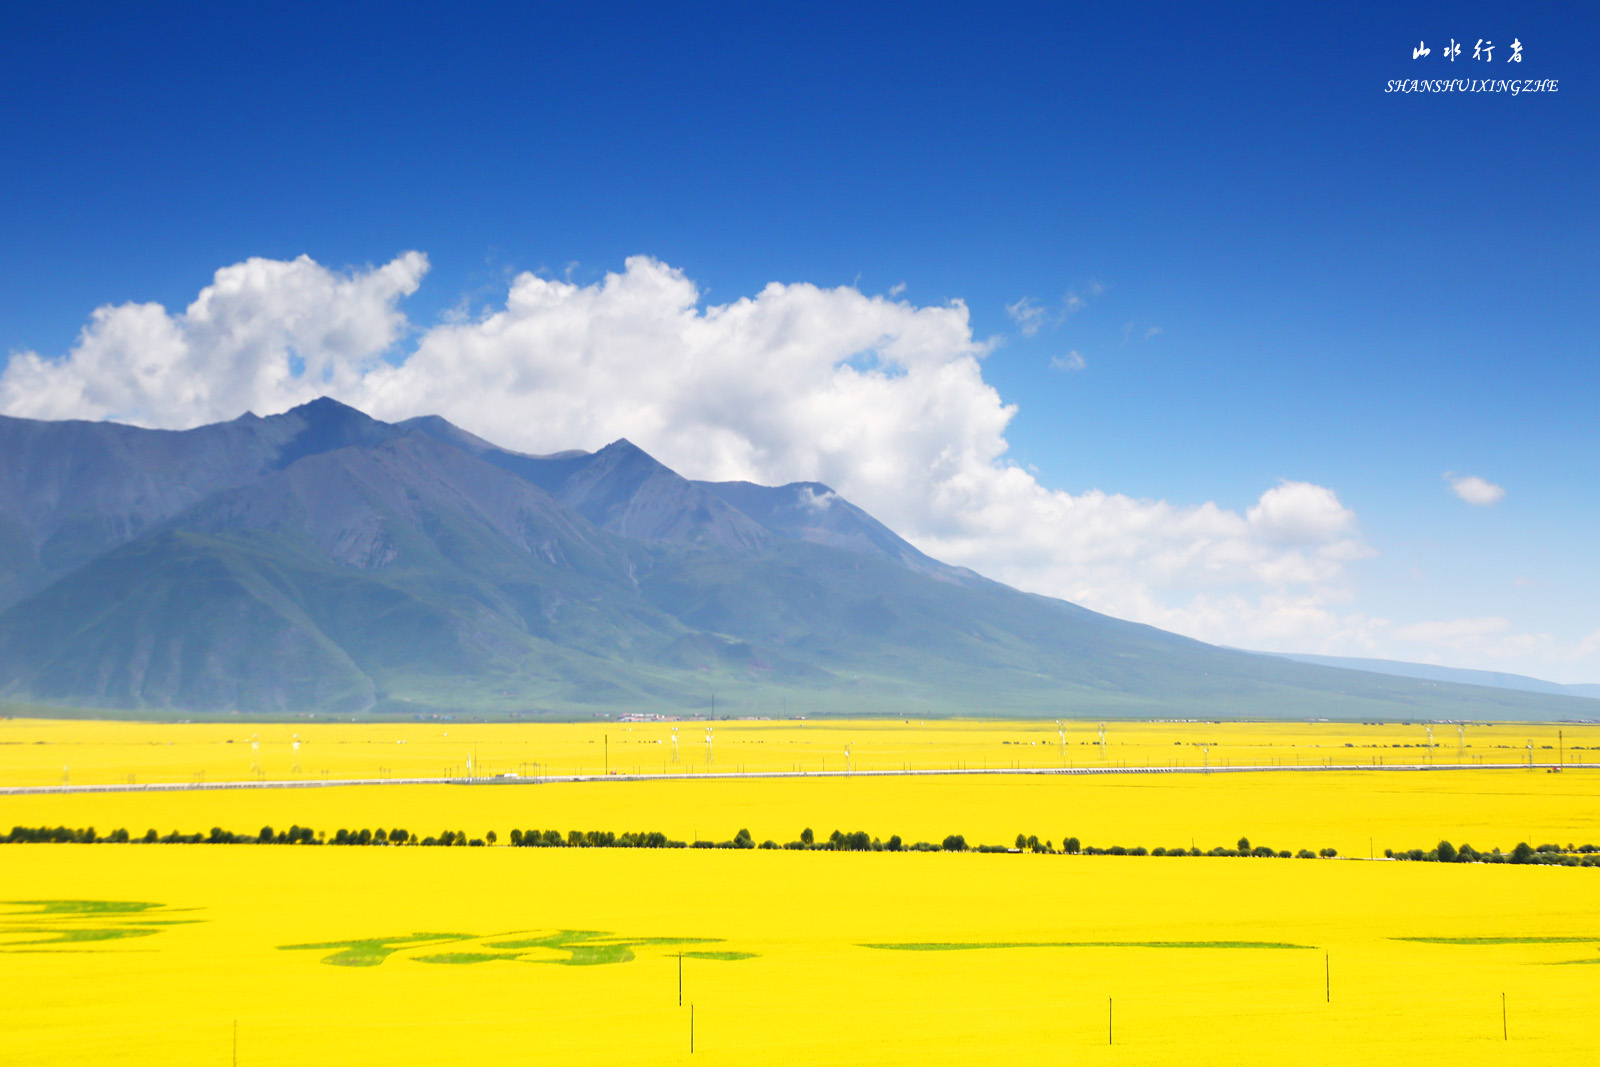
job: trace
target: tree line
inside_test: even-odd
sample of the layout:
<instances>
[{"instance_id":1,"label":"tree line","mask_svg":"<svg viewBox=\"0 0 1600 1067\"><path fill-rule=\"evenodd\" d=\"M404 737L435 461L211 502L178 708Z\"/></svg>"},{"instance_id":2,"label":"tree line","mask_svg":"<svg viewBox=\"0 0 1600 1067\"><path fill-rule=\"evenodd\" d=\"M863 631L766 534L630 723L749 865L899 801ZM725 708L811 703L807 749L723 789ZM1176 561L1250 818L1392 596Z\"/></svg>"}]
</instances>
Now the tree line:
<instances>
[{"instance_id":1,"label":"tree line","mask_svg":"<svg viewBox=\"0 0 1600 1067\"><path fill-rule=\"evenodd\" d=\"M1288 850L1253 844L1244 836L1232 847L1162 847L1085 845L1075 836L1064 836L1058 849L1054 842L1020 832L1011 845L969 844L963 835L951 834L938 841L905 842L898 834L883 840L864 831L837 831L820 840L809 826L795 840L782 844L770 839L757 843L745 827L728 840L673 841L660 831L622 832L603 831L511 830L508 844L514 847L557 848L654 848L745 849L841 851L1028 853L1074 855L1232 857L1299 859L1337 858L1334 848ZM236 834L214 826L209 833L184 834L175 830L163 835L153 828L136 837L123 827L103 836L90 828L14 826L0 843L271 844L368 846L481 847L497 845L499 838L494 830L475 838L460 830L445 830L436 835L420 836L403 829L339 829L331 836L297 824L284 831L265 825L255 834ZM1600 845L1517 844L1509 853L1440 841L1434 849L1383 850L1387 859L1426 862L1544 864L1600 867Z\"/></svg>"},{"instance_id":2,"label":"tree line","mask_svg":"<svg viewBox=\"0 0 1600 1067\"><path fill-rule=\"evenodd\" d=\"M1487 852L1480 852L1464 842L1459 848L1447 840L1442 840L1432 849L1384 850L1385 857L1396 860L1453 863L1498 863L1582 866L1600 866L1600 847L1591 844L1562 846L1552 843L1533 846L1521 841L1508 855L1497 848Z\"/></svg>"}]
</instances>

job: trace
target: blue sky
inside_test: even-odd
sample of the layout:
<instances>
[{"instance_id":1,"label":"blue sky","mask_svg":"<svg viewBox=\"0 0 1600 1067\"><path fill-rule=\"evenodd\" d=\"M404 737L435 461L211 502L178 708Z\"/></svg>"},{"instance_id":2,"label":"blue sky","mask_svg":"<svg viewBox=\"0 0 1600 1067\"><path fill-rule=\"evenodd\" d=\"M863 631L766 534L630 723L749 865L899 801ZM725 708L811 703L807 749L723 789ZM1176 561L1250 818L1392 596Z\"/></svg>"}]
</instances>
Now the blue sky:
<instances>
[{"instance_id":1,"label":"blue sky","mask_svg":"<svg viewBox=\"0 0 1600 1067\"><path fill-rule=\"evenodd\" d=\"M1598 338L1600 8L1587 4L952 6L438 7L383 5L12 6L0 14L0 203L0 351L65 361L96 308L154 301L179 316L221 269L257 257L359 272L415 249L427 254L426 280L390 301L405 317L383 350L401 364L435 326L501 310L518 271L596 288L643 254L690 279L702 308L755 297L769 283L851 288L922 309L964 303L984 382L1014 411L994 465L1020 464L1046 490L1248 514L1280 483L1327 488L1343 509L1303 538L1257 522L1236 547L1250 567L1172 563L1206 554L1174 533L1127 563L1134 579L1074 568L1073 537L1047 529L1083 511L1036 509L1037 535L1022 543L1000 537L1002 504L966 502L989 518L937 516L938 486L891 487L768 440L750 457L700 455L617 415L594 422L593 433L624 431L695 474L829 475L924 545L1022 585L1227 643L1446 662L1580 681L1600 681ZM1557 78L1556 93L1386 94L1391 78ZM17 378L6 410L192 425L199 411L30 405ZM1498 502L1473 506L1451 492L1446 472L1503 486ZM1324 560L1316 576L1280 577L1293 554ZM890 449L918 432L907 423L866 438ZM1148 527L1155 512L1128 509L1129 531ZM1477 40L1494 43L1493 61L1472 60ZM1207 545L1235 535L1206 526Z\"/></svg>"}]
</instances>

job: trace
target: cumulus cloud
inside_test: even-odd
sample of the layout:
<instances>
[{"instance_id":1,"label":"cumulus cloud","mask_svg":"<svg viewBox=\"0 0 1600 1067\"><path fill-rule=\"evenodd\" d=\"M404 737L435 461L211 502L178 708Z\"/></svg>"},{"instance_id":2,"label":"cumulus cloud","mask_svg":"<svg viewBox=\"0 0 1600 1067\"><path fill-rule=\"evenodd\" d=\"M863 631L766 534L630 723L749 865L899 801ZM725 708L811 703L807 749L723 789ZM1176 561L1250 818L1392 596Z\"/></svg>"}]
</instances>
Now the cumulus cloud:
<instances>
[{"instance_id":1,"label":"cumulus cloud","mask_svg":"<svg viewBox=\"0 0 1600 1067\"><path fill-rule=\"evenodd\" d=\"M255 258L216 271L213 280L182 313L170 314L158 304L127 304L97 308L66 359L51 360L34 353L14 354L0 377L0 411L22 417L112 419L150 426L179 427L232 418L248 409L274 412L323 394L358 392L365 376L400 339L407 325L397 301L416 291L429 264L425 255L412 251L379 268L336 273L303 256L288 262Z\"/></svg>"},{"instance_id":2,"label":"cumulus cloud","mask_svg":"<svg viewBox=\"0 0 1600 1067\"><path fill-rule=\"evenodd\" d=\"M1505 496L1504 488L1477 476L1457 476L1447 471L1444 476L1457 496L1463 501L1476 506L1492 506Z\"/></svg>"},{"instance_id":3,"label":"cumulus cloud","mask_svg":"<svg viewBox=\"0 0 1600 1067\"><path fill-rule=\"evenodd\" d=\"M290 263L256 259L222 269L189 307L175 314L153 304L98 309L71 351L59 359L21 353L0 375L0 411L35 417L115 418L151 426L187 427L252 411L267 415L326 393L387 420L434 413L503 446L533 452L599 447L624 435L689 477L827 483L932 555L1018 586L1208 639L1258 647L1303 648L1320 632L1359 641L1382 623L1345 612L1347 565L1373 552L1360 538L1356 517L1329 488L1290 480L1266 489L1243 511L1210 503L1174 503L1094 490L1076 495L1047 487L1007 457L1006 428L1016 412L982 376L987 344L974 338L964 304L920 306L843 287L771 284L754 295L710 307L684 272L644 256L588 285L526 273L512 279L502 307L470 317L450 316L422 331L413 330L398 307L427 271L425 256L411 252L379 267L335 273L303 257ZM1035 306L1023 301L1012 316L1027 323Z\"/></svg>"}]
</instances>

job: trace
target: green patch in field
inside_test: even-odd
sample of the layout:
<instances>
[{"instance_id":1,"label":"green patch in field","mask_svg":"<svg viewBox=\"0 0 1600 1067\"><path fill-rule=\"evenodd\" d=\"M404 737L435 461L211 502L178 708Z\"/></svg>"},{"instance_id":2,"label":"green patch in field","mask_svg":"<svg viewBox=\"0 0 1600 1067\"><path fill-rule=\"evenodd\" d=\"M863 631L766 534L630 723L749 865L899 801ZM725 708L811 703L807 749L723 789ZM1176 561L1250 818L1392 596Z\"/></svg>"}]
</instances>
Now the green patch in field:
<instances>
[{"instance_id":1,"label":"green patch in field","mask_svg":"<svg viewBox=\"0 0 1600 1067\"><path fill-rule=\"evenodd\" d=\"M562 930L537 936L482 935L463 933L426 933L278 946L282 950L333 950L319 961L333 966L376 967L397 954L417 962L460 965L500 961L573 966L591 966L626 963L635 959L635 948L711 944L721 940L716 938L670 937L621 937L606 931L584 930ZM753 954L703 951L683 953L692 958L728 960L748 958ZM446 945L458 945L460 950L413 955L417 951Z\"/></svg>"},{"instance_id":2,"label":"green patch in field","mask_svg":"<svg viewBox=\"0 0 1600 1067\"><path fill-rule=\"evenodd\" d=\"M0 914L0 952L80 952L97 950L74 947L150 937L173 925L197 923L198 919L156 918L180 910L149 902L81 900L13 900L1 902L18 910Z\"/></svg>"},{"instance_id":3,"label":"green patch in field","mask_svg":"<svg viewBox=\"0 0 1600 1067\"><path fill-rule=\"evenodd\" d=\"M417 933L403 936L278 946L281 950L338 950L322 958L320 962L335 966L360 967L378 966L395 953L403 950L457 942L474 940L477 935L446 933Z\"/></svg>"},{"instance_id":4,"label":"green patch in field","mask_svg":"<svg viewBox=\"0 0 1600 1067\"><path fill-rule=\"evenodd\" d=\"M960 951L990 949L1056 948L1141 948L1164 949L1297 949L1308 950L1316 947L1291 943L1258 941L1055 941L1051 942L926 942L904 943L865 943L858 947L904 951Z\"/></svg>"},{"instance_id":5,"label":"green patch in field","mask_svg":"<svg viewBox=\"0 0 1600 1067\"><path fill-rule=\"evenodd\" d=\"M729 951L690 951L681 954L686 958L722 961L736 961L757 958L758 954L745 952Z\"/></svg>"},{"instance_id":6,"label":"green patch in field","mask_svg":"<svg viewBox=\"0 0 1600 1067\"><path fill-rule=\"evenodd\" d=\"M70 929L65 930L42 928L18 928L4 930L5 934L27 934L32 933L49 934L50 936L33 940L9 942L10 945L28 945L61 944L106 941L151 936L161 931L157 929L134 927L111 927L104 928Z\"/></svg>"},{"instance_id":7,"label":"green patch in field","mask_svg":"<svg viewBox=\"0 0 1600 1067\"><path fill-rule=\"evenodd\" d=\"M30 914L45 915L115 915L122 916L142 913L161 908L162 904L146 902L78 900L11 900L3 903L27 906L34 909Z\"/></svg>"}]
</instances>

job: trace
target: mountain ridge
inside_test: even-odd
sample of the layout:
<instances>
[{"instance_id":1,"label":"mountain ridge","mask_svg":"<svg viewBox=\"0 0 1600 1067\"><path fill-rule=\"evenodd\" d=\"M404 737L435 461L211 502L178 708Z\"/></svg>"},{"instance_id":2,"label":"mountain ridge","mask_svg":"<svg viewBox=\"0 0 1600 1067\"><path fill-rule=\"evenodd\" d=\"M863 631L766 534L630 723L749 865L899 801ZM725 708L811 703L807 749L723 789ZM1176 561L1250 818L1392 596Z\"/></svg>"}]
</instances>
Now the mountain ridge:
<instances>
[{"instance_id":1,"label":"mountain ridge","mask_svg":"<svg viewBox=\"0 0 1600 1067\"><path fill-rule=\"evenodd\" d=\"M566 718L644 711L663 714L731 713L1172 717L1572 718L1590 706L1576 697L1408 679L1223 649L1009 587L931 558L825 485L808 481L777 487L687 480L629 442L538 456L503 449L434 416L387 424L327 398L284 412L181 431L0 419L0 468L0 546L9 562L0 586L0 699L133 715L460 715Z\"/></svg>"}]
</instances>

